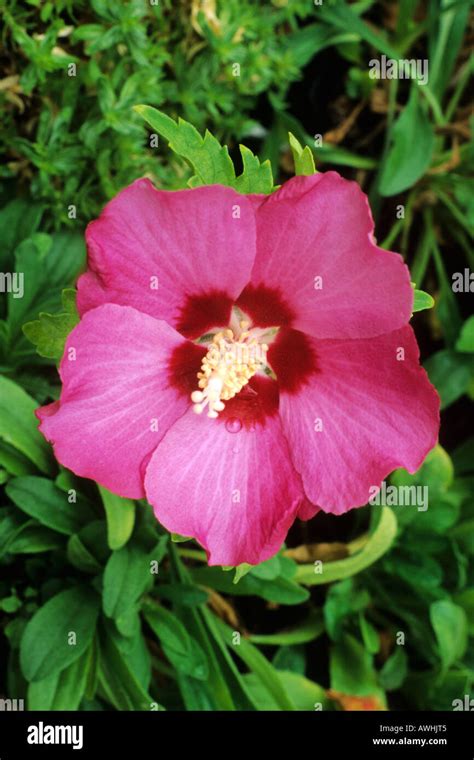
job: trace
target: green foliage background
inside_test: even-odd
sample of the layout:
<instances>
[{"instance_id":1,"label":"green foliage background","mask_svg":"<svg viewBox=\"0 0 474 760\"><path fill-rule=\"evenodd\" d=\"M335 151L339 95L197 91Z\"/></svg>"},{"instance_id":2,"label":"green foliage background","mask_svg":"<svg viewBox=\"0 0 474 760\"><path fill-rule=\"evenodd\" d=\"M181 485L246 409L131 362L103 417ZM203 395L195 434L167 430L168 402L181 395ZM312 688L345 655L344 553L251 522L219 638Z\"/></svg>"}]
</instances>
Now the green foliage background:
<instances>
[{"instance_id":1,"label":"green foliage background","mask_svg":"<svg viewBox=\"0 0 474 760\"><path fill-rule=\"evenodd\" d=\"M471 69L466 53L467 2L440 0L390 3L326 1L319 7L306 0L151 2L1 0L0 138L3 161L0 171L0 271L25 274L25 297L4 296L0 316L0 484L0 697L25 698L29 709L106 709L291 710L385 708L453 709L453 701L471 693L474 670L474 444L467 423L474 386L474 319L468 312L468 294L454 287L453 275L474 269L470 238L474 217L467 89ZM213 181L212 175L241 189L269 192L274 181L312 170L312 158L320 171L332 168L360 182L369 194L381 245L403 252L417 286L435 296L436 306L413 317L425 365L443 401L441 442L414 477L400 470L391 477L396 485L428 485L430 501L427 513L410 507L368 506L340 518L319 515L308 525L296 525L278 556L254 568L208 568L200 547L164 533L145 504L122 499L58 466L36 428L34 409L60 393L55 363L76 320L73 285L85 262L83 227L120 188L143 174L169 189ZM381 57L429 59L429 85L407 80L374 81L368 75L368 60ZM214 138L199 136L178 116L228 146L237 170ZM323 573L314 572L317 559L324 559ZM134 107L143 104L160 109L158 113ZM159 134L158 148L150 147L153 134ZM322 145L313 135L325 132Z\"/></svg>"}]
</instances>

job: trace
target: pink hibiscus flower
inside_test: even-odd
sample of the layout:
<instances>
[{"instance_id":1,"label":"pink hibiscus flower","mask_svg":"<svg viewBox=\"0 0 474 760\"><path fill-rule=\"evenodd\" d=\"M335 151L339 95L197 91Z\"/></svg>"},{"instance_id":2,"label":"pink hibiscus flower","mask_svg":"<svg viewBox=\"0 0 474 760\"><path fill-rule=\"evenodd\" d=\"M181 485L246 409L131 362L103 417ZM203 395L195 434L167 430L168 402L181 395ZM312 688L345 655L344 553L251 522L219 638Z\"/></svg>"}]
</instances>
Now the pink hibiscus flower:
<instances>
[{"instance_id":1,"label":"pink hibiscus flower","mask_svg":"<svg viewBox=\"0 0 474 760\"><path fill-rule=\"evenodd\" d=\"M414 298L409 273L400 256L376 247L368 202L358 185L330 172L292 179L271 196L246 196L220 185L173 192L156 190L147 179L136 181L117 196L87 229L89 269L78 281L78 305L82 320L69 336L60 369L63 386L60 400L38 410L41 431L53 445L57 459L80 476L91 478L124 497L149 499L158 520L170 531L195 538L207 550L210 564L259 563L277 552L295 518L309 519L320 509L337 514L367 503L371 488L399 466L415 472L437 440L440 401L419 362L418 346L409 322Z\"/></svg>"}]
</instances>

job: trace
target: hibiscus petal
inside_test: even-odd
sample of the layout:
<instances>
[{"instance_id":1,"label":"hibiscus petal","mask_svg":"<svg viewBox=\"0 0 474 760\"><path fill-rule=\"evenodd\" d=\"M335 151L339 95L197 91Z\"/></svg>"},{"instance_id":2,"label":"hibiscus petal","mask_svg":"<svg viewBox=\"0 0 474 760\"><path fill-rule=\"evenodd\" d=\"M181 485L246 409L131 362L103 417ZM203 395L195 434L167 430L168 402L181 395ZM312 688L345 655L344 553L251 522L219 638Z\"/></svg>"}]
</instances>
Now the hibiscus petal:
<instances>
[{"instance_id":1,"label":"hibiscus petal","mask_svg":"<svg viewBox=\"0 0 474 760\"><path fill-rule=\"evenodd\" d=\"M374 339L346 341L340 340L313 341L313 349L316 356L317 369L296 392L280 386L280 415L296 469L301 473L305 491L309 499L325 511L340 514L351 508L365 504L373 494L369 489L380 486L381 482L391 471L401 466L413 473L418 469L427 454L436 443L439 426L439 397L418 362L418 348L411 326Z\"/></svg>"},{"instance_id":2,"label":"hibiscus petal","mask_svg":"<svg viewBox=\"0 0 474 760\"><path fill-rule=\"evenodd\" d=\"M144 497L143 472L147 460L168 429L189 406L189 400L169 382L171 356L186 341L167 324L128 307L106 304L87 313L68 338L60 369L63 386L60 401L39 409L37 415L41 421L40 430L53 445L56 457L61 463L80 476L93 479L118 494L132 498Z\"/></svg>"},{"instance_id":3,"label":"hibiscus petal","mask_svg":"<svg viewBox=\"0 0 474 760\"><path fill-rule=\"evenodd\" d=\"M231 305L248 281L255 256L255 215L252 203L231 188L217 185L173 192L156 190L148 179L141 179L124 189L106 206L99 219L89 225L86 233L90 271L79 279L78 307L81 314L105 302L128 305L167 322L191 337L197 325L198 335L213 326L227 324Z\"/></svg>"},{"instance_id":4,"label":"hibiscus petal","mask_svg":"<svg viewBox=\"0 0 474 760\"><path fill-rule=\"evenodd\" d=\"M257 253L251 280L251 291L278 294L287 311L293 315L291 326L320 338L371 337L395 330L407 323L411 315L413 296L409 273L400 256L376 247L373 236L373 222L366 196L355 182L346 181L334 171L309 177L294 177L257 208Z\"/></svg>"},{"instance_id":5,"label":"hibiscus petal","mask_svg":"<svg viewBox=\"0 0 474 760\"><path fill-rule=\"evenodd\" d=\"M282 433L278 415L266 416L264 424L249 428L244 424L240 430L236 419L223 421L196 415L191 410L174 424L152 456L146 472L145 487L148 500L153 505L157 519L170 531L195 538L209 552L209 564L236 566L242 563L256 564L274 555L280 548L296 516L303 497L301 482L291 463L287 443Z\"/></svg>"}]
</instances>

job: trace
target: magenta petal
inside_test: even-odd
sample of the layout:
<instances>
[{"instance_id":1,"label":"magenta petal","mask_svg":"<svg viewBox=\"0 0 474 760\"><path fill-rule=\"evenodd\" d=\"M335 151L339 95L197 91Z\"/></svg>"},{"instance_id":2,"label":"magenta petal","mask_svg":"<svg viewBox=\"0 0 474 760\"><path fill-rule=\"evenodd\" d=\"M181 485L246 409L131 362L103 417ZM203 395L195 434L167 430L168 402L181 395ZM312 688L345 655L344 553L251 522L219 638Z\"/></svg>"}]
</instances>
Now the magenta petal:
<instances>
[{"instance_id":1,"label":"magenta petal","mask_svg":"<svg viewBox=\"0 0 474 760\"><path fill-rule=\"evenodd\" d=\"M439 397L418 362L418 348L411 326L374 339L344 341L313 341L319 369L297 393L280 391L280 415L296 469L301 473L305 491L309 499L325 511L339 514L351 508L365 504L373 494L369 489L380 486L381 482L391 471L401 466L412 472L417 470L432 447L436 444L439 426Z\"/></svg>"},{"instance_id":2,"label":"magenta petal","mask_svg":"<svg viewBox=\"0 0 474 760\"><path fill-rule=\"evenodd\" d=\"M60 401L38 409L37 415L41 421L40 430L53 445L56 457L62 464L81 476L93 479L120 495L135 498L144 497L143 474L144 464L168 429L187 408L190 402L169 384L169 364L173 351L186 341L168 325L132 308L108 304L88 312L68 338L60 369L63 386Z\"/></svg>"},{"instance_id":3,"label":"magenta petal","mask_svg":"<svg viewBox=\"0 0 474 760\"><path fill-rule=\"evenodd\" d=\"M146 471L145 487L148 500L154 507L156 517L169 531L193 537L209 552L209 564L235 566L244 563L256 564L272 556L279 550L294 519L303 496L301 482L290 461L288 447L282 432L278 415L266 418L263 426L259 425L252 429L242 428L237 432L231 432L239 427L235 420L218 421L195 415L190 409L169 431L153 455Z\"/></svg>"},{"instance_id":4,"label":"magenta petal","mask_svg":"<svg viewBox=\"0 0 474 760\"><path fill-rule=\"evenodd\" d=\"M319 507L310 502L306 497L301 504L300 508L298 512L298 518L303 521L311 520L315 515L321 511Z\"/></svg>"},{"instance_id":5,"label":"magenta petal","mask_svg":"<svg viewBox=\"0 0 474 760\"><path fill-rule=\"evenodd\" d=\"M255 255L255 215L252 202L229 187L216 185L175 192L156 190L148 179L141 179L124 189L106 206L99 219L89 225L86 232L90 270L79 279L78 305L81 314L105 302L131 306L177 327L183 319L183 312L190 299L217 294L222 299L234 300L248 282Z\"/></svg>"},{"instance_id":6,"label":"magenta petal","mask_svg":"<svg viewBox=\"0 0 474 760\"><path fill-rule=\"evenodd\" d=\"M413 300L409 271L398 254L382 250L374 244L373 223L367 198L356 183L345 180L333 171L308 177L294 177L257 208L257 254L251 281L254 288L261 286L280 293L295 316L291 326L319 338L371 337L395 330L407 323L410 318Z\"/></svg>"}]
</instances>

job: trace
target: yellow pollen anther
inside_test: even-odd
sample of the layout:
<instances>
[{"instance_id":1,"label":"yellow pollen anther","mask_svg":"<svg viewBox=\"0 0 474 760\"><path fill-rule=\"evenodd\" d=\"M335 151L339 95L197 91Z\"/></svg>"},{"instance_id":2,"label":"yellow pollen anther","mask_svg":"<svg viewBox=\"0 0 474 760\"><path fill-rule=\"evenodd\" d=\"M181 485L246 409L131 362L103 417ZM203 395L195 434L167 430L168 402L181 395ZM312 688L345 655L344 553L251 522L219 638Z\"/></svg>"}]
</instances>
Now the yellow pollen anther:
<instances>
[{"instance_id":1,"label":"yellow pollen anther","mask_svg":"<svg viewBox=\"0 0 474 760\"><path fill-rule=\"evenodd\" d=\"M194 391L191 395L194 411L200 415L208 405L207 417L216 418L225 406L224 402L234 397L249 381L254 374L266 364L266 352L269 347L265 344L261 344L254 338L247 340L251 335L251 331L242 331L236 341L232 329L227 329L214 335L210 348L202 362L201 371L197 373L198 384L199 390ZM242 329L250 325L247 321L241 320L240 325Z\"/></svg>"}]
</instances>

